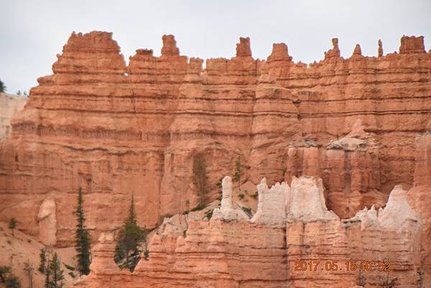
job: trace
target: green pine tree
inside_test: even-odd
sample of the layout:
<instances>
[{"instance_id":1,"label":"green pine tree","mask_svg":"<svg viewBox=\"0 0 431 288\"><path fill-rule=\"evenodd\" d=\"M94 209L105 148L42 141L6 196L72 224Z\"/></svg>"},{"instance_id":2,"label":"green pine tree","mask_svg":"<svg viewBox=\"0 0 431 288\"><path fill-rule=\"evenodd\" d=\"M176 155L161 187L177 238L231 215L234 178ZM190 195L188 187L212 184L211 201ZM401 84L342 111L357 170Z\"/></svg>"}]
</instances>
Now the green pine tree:
<instances>
[{"instance_id":1,"label":"green pine tree","mask_svg":"<svg viewBox=\"0 0 431 288\"><path fill-rule=\"evenodd\" d=\"M202 153L197 153L199 154L196 154L193 160L193 182L196 187L198 191L199 201L199 206L203 207L208 201L208 177L206 168L206 164L204 156Z\"/></svg>"},{"instance_id":2,"label":"green pine tree","mask_svg":"<svg viewBox=\"0 0 431 288\"><path fill-rule=\"evenodd\" d=\"M60 288L64 287L64 283L63 282L64 278L63 271L61 268L61 262L56 252L55 252L53 256L52 260L49 264L47 276L49 285L48 287L51 288Z\"/></svg>"},{"instance_id":3,"label":"green pine tree","mask_svg":"<svg viewBox=\"0 0 431 288\"><path fill-rule=\"evenodd\" d=\"M50 259L50 255L51 251L49 250L45 250L46 252L46 259L44 268L45 280L44 284L44 288L50 288L51 274L50 268L49 270L51 260Z\"/></svg>"},{"instance_id":4,"label":"green pine tree","mask_svg":"<svg viewBox=\"0 0 431 288\"><path fill-rule=\"evenodd\" d=\"M1 79L0 82L0 93L2 93L6 92L6 87L3 81Z\"/></svg>"},{"instance_id":5,"label":"green pine tree","mask_svg":"<svg viewBox=\"0 0 431 288\"><path fill-rule=\"evenodd\" d=\"M83 202L82 191L80 187L78 195L78 205L75 214L77 217L78 224L76 226L76 234L75 236L76 240L75 247L77 252L78 266L78 271L83 275L88 275L90 272L90 262L91 264L90 255L90 239L88 231L85 226L85 217L83 209Z\"/></svg>"},{"instance_id":6,"label":"green pine tree","mask_svg":"<svg viewBox=\"0 0 431 288\"><path fill-rule=\"evenodd\" d=\"M117 264L122 269L127 268L132 272L141 258L139 248L141 242L145 241L146 235L145 231L138 226L137 222L135 208L134 196L132 193L131 204L130 202L129 212L128 216L123 225L122 229L119 234L118 241L116 246L114 259Z\"/></svg>"},{"instance_id":7,"label":"green pine tree","mask_svg":"<svg viewBox=\"0 0 431 288\"><path fill-rule=\"evenodd\" d=\"M47 252L45 248L42 248L40 251L40 264L38 270L39 271L44 274L46 270L47 255L46 252Z\"/></svg>"}]
</instances>

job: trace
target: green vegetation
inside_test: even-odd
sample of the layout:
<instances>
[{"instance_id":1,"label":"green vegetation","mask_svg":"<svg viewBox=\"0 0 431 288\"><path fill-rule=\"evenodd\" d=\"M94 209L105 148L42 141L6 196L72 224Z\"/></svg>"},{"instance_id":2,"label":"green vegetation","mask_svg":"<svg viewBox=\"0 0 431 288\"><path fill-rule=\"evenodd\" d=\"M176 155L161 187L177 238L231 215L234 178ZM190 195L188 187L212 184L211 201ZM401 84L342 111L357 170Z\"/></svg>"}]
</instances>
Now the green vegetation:
<instances>
[{"instance_id":1,"label":"green vegetation","mask_svg":"<svg viewBox=\"0 0 431 288\"><path fill-rule=\"evenodd\" d=\"M114 260L121 269L128 268L132 273L140 259L140 246L143 241L146 245L146 232L138 226L137 222L135 209L134 196L132 195L129 211L129 214L123 225L122 229L120 232L119 236L115 250ZM148 259L148 252L145 248L144 259Z\"/></svg>"},{"instance_id":2,"label":"green vegetation","mask_svg":"<svg viewBox=\"0 0 431 288\"><path fill-rule=\"evenodd\" d=\"M83 202L82 191L79 187L78 198L78 205L76 209L75 214L77 218L78 223L76 226L75 240L76 239L75 247L77 254L78 267L77 268L81 275L88 275L90 272L90 262L91 264L90 255L90 237L88 231L85 226L85 217L83 209Z\"/></svg>"},{"instance_id":3,"label":"green vegetation","mask_svg":"<svg viewBox=\"0 0 431 288\"><path fill-rule=\"evenodd\" d=\"M212 217L214 209L211 209L205 212L205 216L209 221Z\"/></svg>"},{"instance_id":4,"label":"green vegetation","mask_svg":"<svg viewBox=\"0 0 431 288\"><path fill-rule=\"evenodd\" d=\"M241 180L242 166L240 156L237 157L235 165L235 170L233 180L238 183L239 190L241 190L240 185L241 187Z\"/></svg>"},{"instance_id":5,"label":"green vegetation","mask_svg":"<svg viewBox=\"0 0 431 288\"><path fill-rule=\"evenodd\" d=\"M0 93L5 93L7 89L7 88L2 80L0 80Z\"/></svg>"},{"instance_id":6,"label":"green vegetation","mask_svg":"<svg viewBox=\"0 0 431 288\"><path fill-rule=\"evenodd\" d=\"M191 212L200 211L206 208L206 205L204 204L200 204L202 203L199 204L193 208L192 207Z\"/></svg>"},{"instance_id":7,"label":"green vegetation","mask_svg":"<svg viewBox=\"0 0 431 288\"><path fill-rule=\"evenodd\" d=\"M251 218L253 216L253 212L252 212L251 208L245 207L241 207L244 212L246 213L249 218Z\"/></svg>"},{"instance_id":8,"label":"green vegetation","mask_svg":"<svg viewBox=\"0 0 431 288\"><path fill-rule=\"evenodd\" d=\"M4 283L6 288L20 288L21 286L21 284L18 278L12 273L11 268L10 266L0 266L0 283Z\"/></svg>"},{"instance_id":9,"label":"green vegetation","mask_svg":"<svg viewBox=\"0 0 431 288\"><path fill-rule=\"evenodd\" d=\"M17 224L17 220L15 218L11 218L9 222L8 227L11 231L13 236L14 236L14 229L15 229Z\"/></svg>"},{"instance_id":10,"label":"green vegetation","mask_svg":"<svg viewBox=\"0 0 431 288\"><path fill-rule=\"evenodd\" d=\"M60 288L64 287L64 278L63 271L61 268L61 262L56 251L52 256L52 251L45 249L40 249L40 264L38 268L38 271L45 275L44 288Z\"/></svg>"},{"instance_id":11,"label":"green vegetation","mask_svg":"<svg viewBox=\"0 0 431 288\"><path fill-rule=\"evenodd\" d=\"M32 288L33 286L33 272L34 268L33 267L30 263L27 262L23 264L25 265L24 267L24 271L28 273L27 274L29 282L29 287Z\"/></svg>"},{"instance_id":12,"label":"green vegetation","mask_svg":"<svg viewBox=\"0 0 431 288\"><path fill-rule=\"evenodd\" d=\"M196 154L193 160L193 182L197 189L199 198L199 204L202 205L206 204L208 200L208 195L209 191L208 186L208 177L206 168L206 164L204 156L202 153L197 153L199 154Z\"/></svg>"},{"instance_id":13,"label":"green vegetation","mask_svg":"<svg viewBox=\"0 0 431 288\"><path fill-rule=\"evenodd\" d=\"M245 194L241 192L241 194L240 192L238 196L240 200L243 200L245 196Z\"/></svg>"},{"instance_id":14,"label":"green vegetation","mask_svg":"<svg viewBox=\"0 0 431 288\"><path fill-rule=\"evenodd\" d=\"M220 192L221 189L222 191L222 182L224 177L222 177L217 181L216 186Z\"/></svg>"},{"instance_id":15,"label":"green vegetation","mask_svg":"<svg viewBox=\"0 0 431 288\"><path fill-rule=\"evenodd\" d=\"M47 259L47 252L45 248L42 248L40 251L40 263L38 269L38 271L44 274L46 270L45 271Z\"/></svg>"},{"instance_id":16,"label":"green vegetation","mask_svg":"<svg viewBox=\"0 0 431 288\"><path fill-rule=\"evenodd\" d=\"M60 288L64 287L64 283L63 282L64 278L63 271L61 268L61 263L59 258L56 252L55 252L51 261L48 260L46 268L45 287L48 288Z\"/></svg>"}]
</instances>

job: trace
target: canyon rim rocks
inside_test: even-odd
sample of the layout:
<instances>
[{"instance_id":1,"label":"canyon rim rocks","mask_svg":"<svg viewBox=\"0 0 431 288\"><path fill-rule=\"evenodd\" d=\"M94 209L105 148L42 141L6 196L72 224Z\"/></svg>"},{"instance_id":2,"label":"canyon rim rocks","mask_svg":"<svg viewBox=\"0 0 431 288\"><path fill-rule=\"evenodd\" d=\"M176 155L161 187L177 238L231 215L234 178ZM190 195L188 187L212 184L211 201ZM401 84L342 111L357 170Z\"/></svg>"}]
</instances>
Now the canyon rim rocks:
<instances>
[{"instance_id":1,"label":"canyon rim rocks","mask_svg":"<svg viewBox=\"0 0 431 288\"><path fill-rule=\"evenodd\" d=\"M83 287L115 287L115 281L123 281L124 287L177 286L251 287L318 287L324 283L337 287L357 284L359 276L353 273L297 273L290 268L291 261L310 255L323 258L331 254L346 258L357 250L366 258L378 254L391 260L397 268L392 276L402 285L415 285L418 275L429 277L431 270L430 242L431 172L430 122L431 104L431 54L425 51L423 37L402 37L399 52L384 54L382 42L376 42L377 57L364 57L358 44L348 59L341 58L337 38L332 40L332 48L324 53L324 60L310 64L295 62L284 43L275 43L267 60L253 59L250 38L240 38L234 58L207 59L203 69L203 59L182 56L173 35L164 35L161 56L156 57L150 49L138 49L127 65L111 33L93 32L87 34L73 33L53 66L53 74L38 79L39 85L32 89L25 108L13 116L11 134L0 143L0 219L5 222L13 217L19 220L21 231L60 248L73 245L74 220L72 216L77 190L81 187L86 199L87 223L96 246L91 274ZM183 219L181 215L200 203L192 178L193 157L199 152L206 156L209 188L208 202L216 201L221 192L216 184L221 177L233 174L236 159L240 158L244 167L241 186L253 193L258 190L257 211L251 223L241 208L222 206L211 221ZM155 233L149 245L150 260L140 262L133 276L121 271L112 263L110 233L119 227L127 212L128 198L134 193L139 224L154 229L172 216L180 227L187 226L185 235ZM364 276L368 282L378 287L388 276L376 272ZM390 221L393 209L407 212L398 228ZM196 275L206 275L196 283ZM239 192L234 184L232 194Z\"/></svg>"}]
</instances>

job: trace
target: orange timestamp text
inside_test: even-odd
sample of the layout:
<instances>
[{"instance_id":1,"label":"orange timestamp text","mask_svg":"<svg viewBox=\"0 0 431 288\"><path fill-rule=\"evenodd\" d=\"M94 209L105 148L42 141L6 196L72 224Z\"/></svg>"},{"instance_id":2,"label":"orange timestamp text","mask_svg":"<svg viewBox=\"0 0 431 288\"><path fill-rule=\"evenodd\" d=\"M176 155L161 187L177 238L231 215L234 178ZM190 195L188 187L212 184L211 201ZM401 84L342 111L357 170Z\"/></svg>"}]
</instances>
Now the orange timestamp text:
<instances>
[{"instance_id":1,"label":"orange timestamp text","mask_svg":"<svg viewBox=\"0 0 431 288\"><path fill-rule=\"evenodd\" d=\"M300 259L291 261L291 268L295 271L307 271L311 272L324 271L330 272L341 271L354 271L358 270L369 271L389 271L390 267L389 263L385 261L381 261L357 260L334 260L328 259L324 260L314 259Z\"/></svg>"}]
</instances>

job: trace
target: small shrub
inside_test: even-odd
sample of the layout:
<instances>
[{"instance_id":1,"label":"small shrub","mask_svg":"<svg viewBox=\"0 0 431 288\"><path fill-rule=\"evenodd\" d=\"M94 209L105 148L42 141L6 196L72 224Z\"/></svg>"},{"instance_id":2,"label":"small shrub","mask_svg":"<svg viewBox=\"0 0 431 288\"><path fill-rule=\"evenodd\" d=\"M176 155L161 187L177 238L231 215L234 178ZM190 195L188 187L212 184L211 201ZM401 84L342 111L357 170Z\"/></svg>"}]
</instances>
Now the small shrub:
<instances>
[{"instance_id":1,"label":"small shrub","mask_svg":"<svg viewBox=\"0 0 431 288\"><path fill-rule=\"evenodd\" d=\"M257 199L258 197L258 191L255 192L255 193L251 195L252 198Z\"/></svg>"},{"instance_id":2,"label":"small shrub","mask_svg":"<svg viewBox=\"0 0 431 288\"><path fill-rule=\"evenodd\" d=\"M65 263L63 263L66 269L73 271L77 270L75 268L75 267L72 266Z\"/></svg>"},{"instance_id":3,"label":"small shrub","mask_svg":"<svg viewBox=\"0 0 431 288\"><path fill-rule=\"evenodd\" d=\"M0 283L5 283L5 287L8 288L20 288L21 286L19 279L13 274L12 275L11 267L9 266L0 266Z\"/></svg>"},{"instance_id":4,"label":"small shrub","mask_svg":"<svg viewBox=\"0 0 431 288\"><path fill-rule=\"evenodd\" d=\"M417 270L417 275L418 277L417 282L419 287L423 287L424 281L424 272L420 270L418 272Z\"/></svg>"},{"instance_id":5,"label":"small shrub","mask_svg":"<svg viewBox=\"0 0 431 288\"><path fill-rule=\"evenodd\" d=\"M21 286L19 279L14 275L11 275L6 279L5 284L6 288L20 288Z\"/></svg>"},{"instance_id":6,"label":"small shrub","mask_svg":"<svg viewBox=\"0 0 431 288\"><path fill-rule=\"evenodd\" d=\"M12 232L13 237L14 235L14 229L15 229L17 224L17 220L15 218L11 218L9 222L8 227Z\"/></svg>"},{"instance_id":7,"label":"small shrub","mask_svg":"<svg viewBox=\"0 0 431 288\"><path fill-rule=\"evenodd\" d=\"M208 210L205 214L205 216L209 221L212 217L214 209L212 209Z\"/></svg>"},{"instance_id":8,"label":"small shrub","mask_svg":"<svg viewBox=\"0 0 431 288\"><path fill-rule=\"evenodd\" d=\"M217 181L216 186L218 189L219 190L223 189L222 188L222 183L223 177L222 177Z\"/></svg>"},{"instance_id":9,"label":"small shrub","mask_svg":"<svg viewBox=\"0 0 431 288\"><path fill-rule=\"evenodd\" d=\"M246 213L249 218L251 218L253 215L251 208L247 207L241 207L244 212Z\"/></svg>"},{"instance_id":10,"label":"small shrub","mask_svg":"<svg viewBox=\"0 0 431 288\"><path fill-rule=\"evenodd\" d=\"M206 205L202 203L199 204L190 210L193 212L196 211L200 211L206 208Z\"/></svg>"},{"instance_id":11,"label":"small shrub","mask_svg":"<svg viewBox=\"0 0 431 288\"><path fill-rule=\"evenodd\" d=\"M144 260L148 261L149 259L149 250L147 249L145 249L143 254L144 258Z\"/></svg>"},{"instance_id":12,"label":"small shrub","mask_svg":"<svg viewBox=\"0 0 431 288\"><path fill-rule=\"evenodd\" d=\"M243 200L245 196L244 193L240 193L238 196L240 200Z\"/></svg>"}]
</instances>

